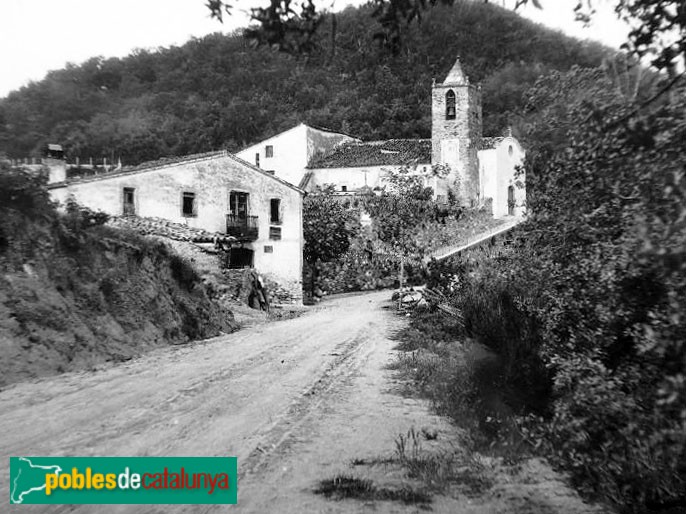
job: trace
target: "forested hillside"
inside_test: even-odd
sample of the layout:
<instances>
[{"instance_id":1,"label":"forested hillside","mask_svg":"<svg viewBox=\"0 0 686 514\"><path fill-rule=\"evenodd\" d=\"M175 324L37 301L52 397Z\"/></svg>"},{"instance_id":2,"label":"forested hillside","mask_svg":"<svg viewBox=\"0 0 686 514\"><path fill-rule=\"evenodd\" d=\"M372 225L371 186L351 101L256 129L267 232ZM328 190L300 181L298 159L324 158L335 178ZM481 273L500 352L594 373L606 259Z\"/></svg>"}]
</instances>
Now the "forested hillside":
<instances>
[{"instance_id":1,"label":"forested hillside","mask_svg":"<svg viewBox=\"0 0 686 514\"><path fill-rule=\"evenodd\" d=\"M452 7L438 7L428 12L420 25L412 24L403 36L403 48L397 55L378 47L372 36L379 29L368 8L350 9L338 14L333 49L330 18L320 32L320 49L313 54L297 58L265 48L254 49L240 34L229 36L217 34L193 40L180 47L136 52L125 58L95 59L49 73L44 80L32 84L0 100L0 152L12 157L36 156L47 141L63 143L69 157L121 158L126 165L146 160L222 148L236 150L302 121L370 139L427 137L430 133L430 88L432 78L442 79L458 55L472 81L483 83L485 134L500 133L523 109L523 94L538 76L552 70L568 70L572 65L597 66L607 50L597 44L579 42L525 20L513 12L488 4L459 1Z\"/></svg>"}]
</instances>

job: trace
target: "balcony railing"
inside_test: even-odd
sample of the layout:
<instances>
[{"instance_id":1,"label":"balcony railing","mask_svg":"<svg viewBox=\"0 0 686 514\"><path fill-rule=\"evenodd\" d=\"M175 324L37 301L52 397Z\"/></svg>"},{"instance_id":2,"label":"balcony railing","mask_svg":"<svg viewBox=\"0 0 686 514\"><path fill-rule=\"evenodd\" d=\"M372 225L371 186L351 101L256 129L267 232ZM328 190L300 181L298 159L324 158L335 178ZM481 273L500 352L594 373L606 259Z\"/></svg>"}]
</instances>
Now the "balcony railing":
<instances>
[{"instance_id":1,"label":"balcony railing","mask_svg":"<svg viewBox=\"0 0 686 514\"><path fill-rule=\"evenodd\" d=\"M227 222L227 227L226 231L227 235L235 237L242 240L248 240L253 241L257 239L259 234L258 227L258 216L241 216L229 214L226 216Z\"/></svg>"}]
</instances>

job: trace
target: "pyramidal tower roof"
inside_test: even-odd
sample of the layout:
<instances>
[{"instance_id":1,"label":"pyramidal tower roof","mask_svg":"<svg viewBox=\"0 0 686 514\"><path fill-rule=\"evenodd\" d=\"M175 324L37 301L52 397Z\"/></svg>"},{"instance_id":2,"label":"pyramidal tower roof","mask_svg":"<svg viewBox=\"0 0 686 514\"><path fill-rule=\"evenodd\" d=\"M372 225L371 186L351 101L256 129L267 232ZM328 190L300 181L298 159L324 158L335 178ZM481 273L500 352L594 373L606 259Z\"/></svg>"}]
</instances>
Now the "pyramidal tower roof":
<instances>
[{"instance_id":1,"label":"pyramidal tower roof","mask_svg":"<svg viewBox=\"0 0 686 514\"><path fill-rule=\"evenodd\" d=\"M467 77L462 70L460 62L458 57L453 66L443 82L444 85L464 85L470 83Z\"/></svg>"}]
</instances>

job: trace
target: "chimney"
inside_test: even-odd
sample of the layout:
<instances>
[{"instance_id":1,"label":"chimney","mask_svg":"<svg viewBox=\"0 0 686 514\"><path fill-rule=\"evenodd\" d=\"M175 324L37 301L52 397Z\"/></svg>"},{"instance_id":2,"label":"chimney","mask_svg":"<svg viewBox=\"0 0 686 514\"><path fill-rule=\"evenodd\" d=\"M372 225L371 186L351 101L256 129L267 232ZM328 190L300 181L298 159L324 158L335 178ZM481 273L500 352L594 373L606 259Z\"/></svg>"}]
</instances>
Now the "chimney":
<instances>
[{"instance_id":1,"label":"chimney","mask_svg":"<svg viewBox=\"0 0 686 514\"><path fill-rule=\"evenodd\" d=\"M61 145L55 144L47 144L46 155L44 162L48 169L48 183L54 183L65 182L67 177L66 170L66 162L64 159L64 153Z\"/></svg>"}]
</instances>

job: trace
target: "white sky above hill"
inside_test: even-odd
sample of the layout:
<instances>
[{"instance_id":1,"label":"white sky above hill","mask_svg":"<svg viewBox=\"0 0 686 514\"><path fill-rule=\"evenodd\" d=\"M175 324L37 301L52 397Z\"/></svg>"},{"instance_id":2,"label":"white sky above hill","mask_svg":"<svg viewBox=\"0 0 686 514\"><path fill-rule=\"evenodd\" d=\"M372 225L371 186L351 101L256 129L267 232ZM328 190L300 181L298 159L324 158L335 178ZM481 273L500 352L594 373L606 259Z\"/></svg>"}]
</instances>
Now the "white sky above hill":
<instances>
[{"instance_id":1,"label":"white sky above hill","mask_svg":"<svg viewBox=\"0 0 686 514\"><path fill-rule=\"evenodd\" d=\"M213 32L227 32L248 24L247 7L257 5L256 0L234 0L239 7L231 17L226 17L223 25L210 18L204 0L0 0L0 98L32 81L42 79L49 70L62 68L69 62L78 64L93 56L122 57L139 47L151 49L182 44L192 37L200 37ZM577 0L540 0L544 9L538 10L531 6L521 10L521 14L541 23L580 38L596 39L616 49L624 41L628 30L618 21L611 8L609 0L596 0L599 12L590 28L574 21L573 8ZM336 0L335 10L350 4L361 4L362 0ZM515 0L490 0L497 4L511 6Z\"/></svg>"}]
</instances>

